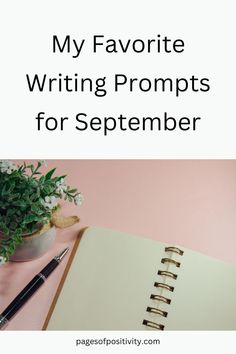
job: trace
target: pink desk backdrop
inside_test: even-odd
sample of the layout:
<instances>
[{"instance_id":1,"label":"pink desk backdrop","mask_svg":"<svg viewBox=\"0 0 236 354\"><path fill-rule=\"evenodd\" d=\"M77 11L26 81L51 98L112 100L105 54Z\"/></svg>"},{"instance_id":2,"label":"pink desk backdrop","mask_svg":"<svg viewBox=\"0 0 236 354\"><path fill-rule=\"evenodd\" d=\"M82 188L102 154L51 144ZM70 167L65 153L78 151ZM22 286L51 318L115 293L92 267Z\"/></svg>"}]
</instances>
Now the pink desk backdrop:
<instances>
[{"instance_id":1,"label":"pink desk backdrop","mask_svg":"<svg viewBox=\"0 0 236 354\"><path fill-rule=\"evenodd\" d=\"M58 174L68 174L68 184L78 187L83 194L85 199L84 204L79 208L67 203L63 203L62 214L67 215L77 214L81 219L81 223L65 230L58 230L57 241L49 252L38 260L22 263L10 263L0 267L0 313L29 280L53 257L61 250L67 246L72 247L79 230L85 226L96 226L110 228L173 244L181 245L220 259L236 264L236 161L226 160L222 161L218 160L211 161L203 160L65 160L49 160L47 169L57 167ZM66 264L65 260L50 277L44 285L16 316L10 323L6 330L37 330L41 329Z\"/></svg>"}]
</instances>

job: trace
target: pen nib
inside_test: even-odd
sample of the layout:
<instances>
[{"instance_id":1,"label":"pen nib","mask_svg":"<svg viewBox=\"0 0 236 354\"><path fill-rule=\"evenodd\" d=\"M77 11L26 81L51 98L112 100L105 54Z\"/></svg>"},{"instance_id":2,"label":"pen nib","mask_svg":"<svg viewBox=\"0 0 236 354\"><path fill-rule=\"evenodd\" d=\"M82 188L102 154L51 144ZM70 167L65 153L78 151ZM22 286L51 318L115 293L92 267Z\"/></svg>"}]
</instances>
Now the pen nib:
<instances>
[{"instance_id":1,"label":"pen nib","mask_svg":"<svg viewBox=\"0 0 236 354\"><path fill-rule=\"evenodd\" d=\"M62 260L65 256L69 250L69 248L65 248L61 253L54 258L56 261L61 262Z\"/></svg>"}]
</instances>

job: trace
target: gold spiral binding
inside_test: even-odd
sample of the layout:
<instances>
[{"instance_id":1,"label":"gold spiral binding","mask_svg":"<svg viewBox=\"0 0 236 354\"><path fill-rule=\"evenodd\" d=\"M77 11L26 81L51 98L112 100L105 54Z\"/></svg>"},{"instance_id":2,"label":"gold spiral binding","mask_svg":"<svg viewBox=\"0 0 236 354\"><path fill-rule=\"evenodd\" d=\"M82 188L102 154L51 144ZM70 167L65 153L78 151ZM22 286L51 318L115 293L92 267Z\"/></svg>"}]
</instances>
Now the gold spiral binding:
<instances>
[{"instance_id":1,"label":"gold spiral binding","mask_svg":"<svg viewBox=\"0 0 236 354\"><path fill-rule=\"evenodd\" d=\"M148 306L146 309L147 312L166 317L168 316L168 312L162 310L158 308ZM143 320L143 325L159 330L164 330L165 325L154 322L147 320ZM171 299L168 298L164 296L155 294L151 294L149 299L155 300L169 304L171 303ZM170 271L164 270L158 270L158 275L165 276L169 277L176 280L178 276L177 274ZM156 287L162 288L169 291L173 292L174 291L174 287L170 285L160 282L155 282L154 285ZM165 247L165 252L173 252L178 254L182 256L185 252L183 251L177 247L171 246L168 247ZM181 263L173 259L167 257L161 259L161 263L163 264L168 263L174 264L175 266L179 268L181 264Z\"/></svg>"},{"instance_id":2,"label":"gold spiral binding","mask_svg":"<svg viewBox=\"0 0 236 354\"><path fill-rule=\"evenodd\" d=\"M174 279L177 279L177 274L173 273L174 272L167 271L163 270L165 271L161 270L159 270L158 273L158 275L166 276L170 277Z\"/></svg>"},{"instance_id":3,"label":"gold spiral binding","mask_svg":"<svg viewBox=\"0 0 236 354\"><path fill-rule=\"evenodd\" d=\"M184 253L185 252L180 249L176 247L170 246L171 247L166 247L165 250L167 252L174 252L182 256Z\"/></svg>"},{"instance_id":4,"label":"gold spiral binding","mask_svg":"<svg viewBox=\"0 0 236 354\"><path fill-rule=\"evenodd\" d=\"M160 315L164 317L167 317L168 314L169 313L160 309L151 307L147 307L146 311L149 312Z\"/></svg>"},{"instance_id":5,"label":"gold spiral binding","mask_svg":"<svg viewBox=\"0 0 236 354\"><path fill-rule=\"evenodd\" d=\"M176 267L180 267L181 263L169 258L162 258L161 261L161 263L165 264L166 263L171 263L175 265Z\"/></svg>"},{"instance_id":6,"label":"gold spiral binding","mask_svg":"<svg viewBox=\"0 0 236 354\"><path fill-rule=\"evenodd\" d=\"M155 281L154 286L157 287L162 288L168 290L172 292L174 291L174 287L164 283L156 282Z\"/></svg>"},{"instance_id":7,"label":"gold spiral binding","mask_svg":"<svg viewBox=\"0 0 236 354\"><path fill-rule=\"evenodd\" d=\"M150 295L150 299L157 300L163 302L167 304L170 304L171 303L171 299L165 297L160 295L152 294Z\"/></svg>"},{"instance_id":8,"label":"gold spiral binding","mask_svg":"<svg viewBox=\"0 0 236 354\"><path fill-rule=\"evenodd\" d=\"M143 320L143 325L145 325L152 328L159 330L164 330L164 325L156 323L151 321L145 320Z\"/></svg>"}]
</instances>

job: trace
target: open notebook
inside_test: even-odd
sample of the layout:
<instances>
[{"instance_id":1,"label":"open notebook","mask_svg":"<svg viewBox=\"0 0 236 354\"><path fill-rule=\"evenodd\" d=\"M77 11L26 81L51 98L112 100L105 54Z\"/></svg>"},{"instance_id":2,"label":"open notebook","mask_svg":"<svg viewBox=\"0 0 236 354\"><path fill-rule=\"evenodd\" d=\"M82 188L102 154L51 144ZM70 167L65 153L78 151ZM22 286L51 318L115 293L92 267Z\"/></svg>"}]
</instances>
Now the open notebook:
<instances>
[{"instance_id":1,"label":"open notebook","mask_svg":"<svg viewBox=\"0 0 236 354\"><path fill-rule=\"evenodd\" d=\"M236 267L234 266L182 247L170 245L144 238L117 232L110 230L91 227L86 229L74 249L69 270L58 290L52 306L49 312L44 328L50 330L143 330L147 329L174 330L236 330Z\"/></svg>"}]
</instances>

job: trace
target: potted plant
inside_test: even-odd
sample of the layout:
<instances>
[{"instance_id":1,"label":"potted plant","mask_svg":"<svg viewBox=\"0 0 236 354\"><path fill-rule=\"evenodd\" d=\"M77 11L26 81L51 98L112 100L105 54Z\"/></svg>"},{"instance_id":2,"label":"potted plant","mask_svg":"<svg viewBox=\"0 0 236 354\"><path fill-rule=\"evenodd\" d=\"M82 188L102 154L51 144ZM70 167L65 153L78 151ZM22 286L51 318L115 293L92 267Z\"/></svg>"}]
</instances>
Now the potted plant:
<instances>
[{"instance_id":1,"label":"potted plant","mask_svg":"<svg viewBox=\"0 0 236 354\"><path fill-rule=\"evenodd\" d=\"M81 194L76 188L72 188L65 183L66 176L54 176L56 169L54 168L44 174L40 171L44 161L38 161L36 165L30 164L15 165L13 162L6 160L0 160L0 264L7 262L9 259L14 260L25 260L37 257L44 253L52 243L55 237L55 224L60 224L60 220L55 214L59 207L58 201L61 199L80 205L83 199ZM78 221L77 217L70 217L66 221L66 226ZM17 251L20 257L18 258Z\"/></svg>"}]
</instances>

